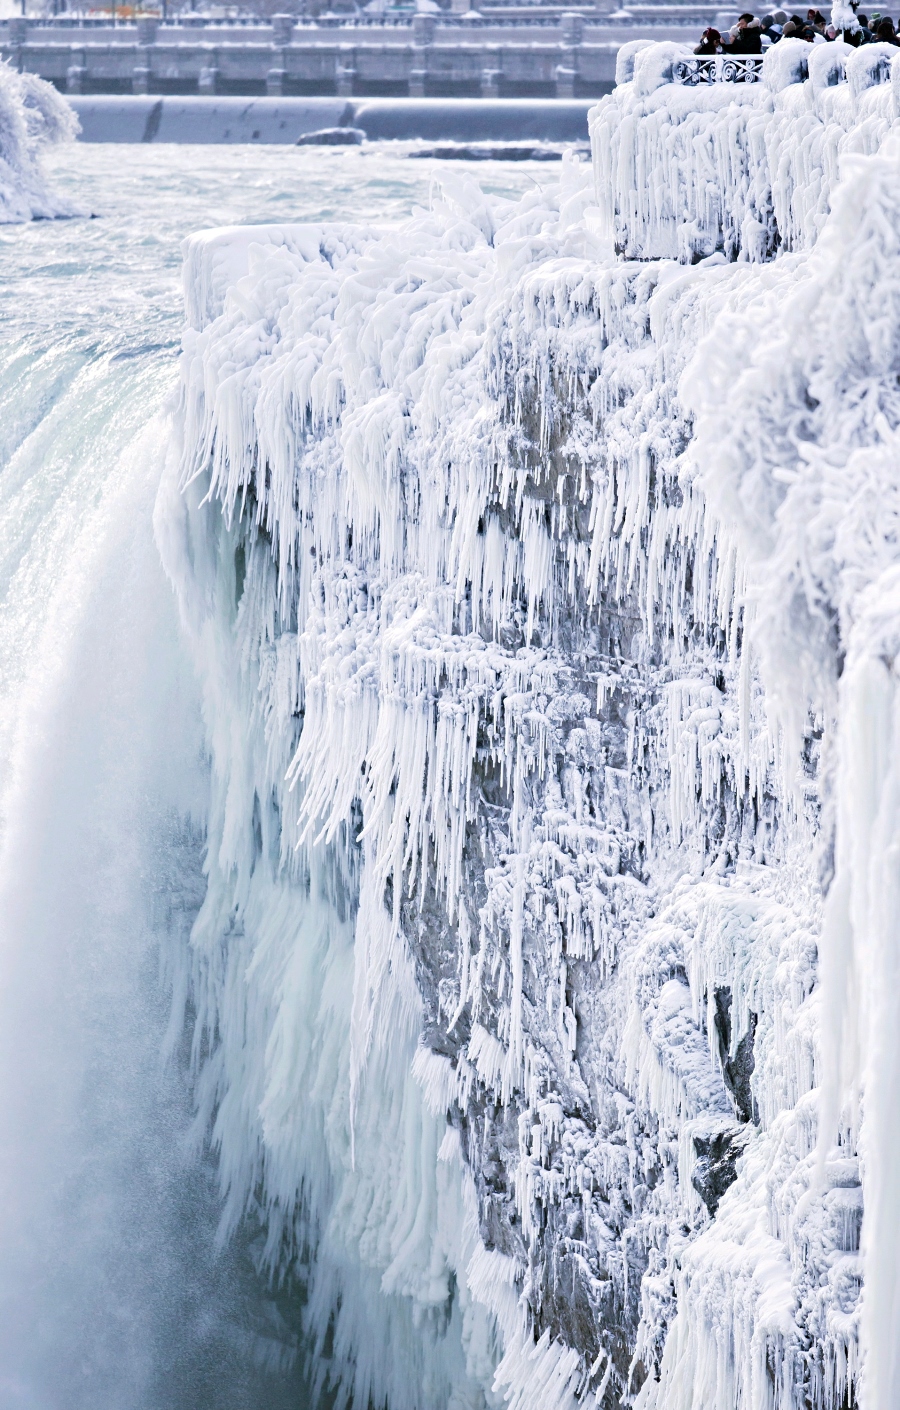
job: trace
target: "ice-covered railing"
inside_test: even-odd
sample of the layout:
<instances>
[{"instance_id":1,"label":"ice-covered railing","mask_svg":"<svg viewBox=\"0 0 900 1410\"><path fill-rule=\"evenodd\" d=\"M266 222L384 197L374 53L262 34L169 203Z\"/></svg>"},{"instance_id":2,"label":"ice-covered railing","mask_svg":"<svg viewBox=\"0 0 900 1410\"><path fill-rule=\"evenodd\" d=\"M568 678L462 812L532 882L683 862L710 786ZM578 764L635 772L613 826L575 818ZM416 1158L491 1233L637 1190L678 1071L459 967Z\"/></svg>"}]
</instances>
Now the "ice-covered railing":
<instances>
[{"instance_id":1,"label":"ice-covered railing","mask_svg":"<svg viewBox=\"0 0 900 1410\"><path fill-rule=\"evenodd\" d=\"M501 1395L517 1410L636 1404L643 1410L836 1410L861 1395L867 1410L900 1403L895 1367L898 1189L890 1107L898 1063L895 972L897 444L900 343L900 156L874 116L879 152L844 163L811 247L770 262L618 260L598 234L590 172L568 159L557 184L510 206L447 174L432 207L395 229L303 226L215 232L188 242L183 400L157 526L205 682L214 783L207 896L182 981L195 1006L200 1123L212 1129L232 1221L248 1211L266 1227L265 1265L308 1281L307 1326L358 1403L485 1405ZM796 159L816 118L805 101L779 138ZM596 111L625 145L622 93ZM654 113L655 87L631 130ZM859 1304L863 1271L876 1293Z\"/></svg>"},{"instance_id":2,"label":"ice-covered railing","mask_svg":"<svg viewBox=\"0 0 900 1410\"><path fill-rule=\"evenodd\" d=\"M732 57L723 55L709 56L696 56L680 59L673 65L672 76L675 82L692 86L717 82L734 83L755 83L761 80L763 55L741 55Z\"/></svg>"},{"instance_id":3,"label":"ice-covered railing","mask_svg":"<svg viewBox=\"0 0 900 1410\"><path fill-rule=\"evenodd\" d=\"M0 224L72 214L71 207L48 190L39 166L40 153L47 145L73 139L78 128L78 122L73 110L51 85L28 73L18 73L6 62L0 60Z\"/></svg>"},{"instance_id":4,"label":"ice-covered railing","mask_svg":"<svg viewBox=\"0 0 900 1410\"><path fill-rule=\"evenodd\" d=\"M594 109L590 120L600 227L618 252L630 258L675 258L687 263L722 250L728 259L767 260L777 252L811 249L823 225L844 154L876 152L891 132L900 130L900 63L895 46L877 43L855 49L841 41L816 46L790 37L771 47L761 62L761 84L687 84L675 76L695 61L680 45L634 41L622 47L617 62L617 86L609 100Z\"/></svg>"}]
</instances>

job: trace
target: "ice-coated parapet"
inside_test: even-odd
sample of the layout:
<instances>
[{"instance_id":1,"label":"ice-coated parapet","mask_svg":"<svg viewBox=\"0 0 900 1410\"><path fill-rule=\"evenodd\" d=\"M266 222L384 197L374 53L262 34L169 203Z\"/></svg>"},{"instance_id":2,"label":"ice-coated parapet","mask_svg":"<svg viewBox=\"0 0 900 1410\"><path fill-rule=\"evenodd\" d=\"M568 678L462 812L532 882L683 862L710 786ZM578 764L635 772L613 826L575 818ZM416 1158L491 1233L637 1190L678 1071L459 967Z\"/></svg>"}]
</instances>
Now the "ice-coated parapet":
<instances>
[{"instance_id":1,"label":"ice-coated parapet","mask_svg":"<svg viewBox=\"0 0 900 1410\"><path fill-rule=\"evenodd\" d=\"M687 263L714 253L756 262L771 259L779 251L810 250L823 226L844 153L877 151L891 133L900 132L900 64L895 47L879 43L856 49L841 42L816 46L790 37L771 47L762 62L760 82L687 83L674 80L674 65L691 54L677 45L636 42L623 47L616 90L591 110L590 122L600 227L618 252L629 258L672 258Z\"/></svg>"},{"instance_id":2,"label":"ice-coated parapet","mask_svg":"<svg viewBox=\"0 0 900 1410\"><path fill-rule=\"evenodd\" d=\"M204 678L216 791L210 828L209 891L191 950L202 1117L212 1122L233 1220L249 1206L267 1227L266 1262L310 1278L309 1326L348 1391L405 1410L434 1403L539 1410L754 1407L829 1410L866 1391L870 1410L900 1401L893 1370L897 1179L889 1112L899 1058L892 936L898 820L896 766L900 269L900 160L880 113L890 89L830 81L856 58L834 45L790 83L789 49L737 111L775 120L792 159L819 140L813 94L857 105L859 154L836 175L817 239L820 195L793 208L810 244L768 260L618 260L598 236L590 171L568 160L558 184L507 204L448 174L432 208L391 229L324 227L212 233L187 244L190 308L176 453L157 524ZM866 1301L861 1382L860 1288L864 1270L879 1295ZM878 1111L859 1169L860 1112Z\"/></svg>"},{"instance_id":3,"label":"ice-coated parapet","mask_svg":"<svg viewBox=\"0 0 900 1410\"><path fill-rule=\"evenodd\" d=\"M318 227L279 225L225 227L197 233L184 241L182 247L183 261L182 280L187 328L199 332L222 313L226 295L238 281L253 270L254 251L258 249L261 259L269 258L273 249L284 248L287 253L310 259L319 258L321 233Z\"/></svg>"},{"instance_id":4,"label":"ice-coated parapet","mask_svg":"<svg viewBox=\"0 0 900 1410\"><path fill-rule=\"evenodd\" d=\"M78 129L78 122L72 109L50 84L28 73L18 73L7 63L0 60L0 223L10 223L71 214L73 208L49 191L40 170L39 159L41 150L48 145L73 139Z\"/></svg>"}]
</instances>

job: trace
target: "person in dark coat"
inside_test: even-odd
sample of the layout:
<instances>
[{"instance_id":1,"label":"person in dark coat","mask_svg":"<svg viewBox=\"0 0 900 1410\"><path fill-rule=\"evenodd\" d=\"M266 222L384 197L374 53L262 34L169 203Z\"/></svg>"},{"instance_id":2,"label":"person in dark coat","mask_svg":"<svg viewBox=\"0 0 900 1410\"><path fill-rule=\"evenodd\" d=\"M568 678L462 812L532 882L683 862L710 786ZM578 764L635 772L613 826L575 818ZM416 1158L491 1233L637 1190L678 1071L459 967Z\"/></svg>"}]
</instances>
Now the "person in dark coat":
<instances>
[{"instance_id":1,"label":"person in dark coat","mask_svg":"<svg viewBox=\"0 0 900 1410\"><path fill-rule=\"evenodd\" d=\"M698 55L710 56L722 52L722 46L721 35L717 29L709 27L703 32L700 42L693 52Z\"/></svg>"},{"instance_id":2,"label":"person in dark coat","mask_svg":"<svg viewBox=\"0 0 900 1410\"><path fill-rule=\"evenodd\" d=\"M871 28L866 15L858 12L859 0L850 0L851 7L856 14L857 22L857 27L853 29L844 29L841 36L845 42L854 47L870 42L873 37L872 30L876 18L873 12Z\"/></svg>"},{"instance_id":3,"label":"person in dark coat","mask_svg":"<svg viewBox=\"0 0 900 1410\"><path fill-rule=\"evenodd\" d=\"M732 54L760 54L762 50L762 34L758 22L752 14L746 13L740 16L730 35L730 44L727 44L727 53Z\"/></svg>"},{"instance_id":4,"label":"person in dark coat","mask_svg":"<svg viewBox=\"0 0 900 1410\"><path fill-rule=\"evenodd\" d=\"M781 37L781 26L777 24L773 15L764 15L759 22L759 28L764 52L767 46L779 41Z\"/></svg>"}]
</instances>

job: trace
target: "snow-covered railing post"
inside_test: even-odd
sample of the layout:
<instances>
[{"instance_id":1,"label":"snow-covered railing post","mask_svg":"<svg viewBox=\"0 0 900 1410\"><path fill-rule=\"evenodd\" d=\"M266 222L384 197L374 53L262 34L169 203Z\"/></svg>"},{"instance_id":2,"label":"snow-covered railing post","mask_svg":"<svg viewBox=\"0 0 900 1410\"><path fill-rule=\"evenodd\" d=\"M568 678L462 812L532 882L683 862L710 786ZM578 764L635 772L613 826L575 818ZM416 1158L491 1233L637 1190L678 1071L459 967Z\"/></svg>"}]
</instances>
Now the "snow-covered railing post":
<instances>
[{"instance_id":1,"label":"snow-covered railing post","mask_svg":"<svg viewBox=\"0 0 900 1410\"><path fill-rule=\"evenodd\" d=\"M200 94L214 95L218 89L219 72L217 51L210 46L204 55L204 62L200 69L198 81L198 90Z\"/></svg>"},{"instance_id":2,"label":"snow-covered railing post","mask_svg":"<svg viewBox=\"0 0 900 1410\"><path fill-rule=\"evenodd\" d=\"M272 65L266 74L266 92L268 96L283 97L288 67L286 52L292 42L296 20L292 14L279 14L272 15L271 21L272 31ZM338 74L338 94L341 95L340 78Z\"/></svg>"},{"instance_id":3,"label":"snow-covered railing post","mask_svg":"<svg viewBox=\"0 0 900 1410\"><path fill-rule=\"evenodd\" d=\"M22 72L23 64L22 47L27 41L28 19L24 15L11 17L7 23L8 41L11 49L10 60L13 68L18 72Z\"/></svg>"},{"instance_id":4,"label":"snow-covered railing post","mask_svg":"<svg viewBox=\"0 0 900 1410\"><path fill-rule=\"evenodd\" d=\"M493 48L484 51L480 78L480 87L481 97L493 99L499 97L499 82L502 72L502 61L499 49Z\"/></svg>"},{"instance_id":5,"label":"snow-covered railing post","mask_svg":"<svg viewBox=\"0 0 900 1410\"><path fill-rule=\"evenodd\" d=\"M413 19L413 33L412 64L408 80L410 97L424 97L429 71L429 52L434 41L436 22L434 16L429 14L416 14Z\"/></svg>"},{"instance_id":6,"label":"snow-covered railing post","mask_svg":"<svg viewBox=\"0 0 900 1410\"><path fill-rule=\"evenodd\" d=\"M338 97L353 97L355 82L357 74L356 51L354 47L343 46L336 62L336 92Z\"/></svg>"},{"instance_id":7,"label":"snow-covered railing post","mask_svg":"<svg viewBox=\"0 0 900 1410\"><path fill-rule=\"evenodd\" d=\"M82 93L84 88L84 82L87 72L85 51L81 48L72 47L70 61L66 71L66 90L68 94L78 95Z\"/></svg>"},{"instance_id":8,"label":"snow-covered railing post","mask_svg":"<svg viewBox=\"0 0 900 1410\"><path fill-rule=\"evenodd\" d=\"M562 40L561 45L561 61L555 70L556 96L561 99L574 99L578 70L578 49L582 42L583 34L583 16L576 12L566 12L561 17Z\"/></svg>"}]
</instances>

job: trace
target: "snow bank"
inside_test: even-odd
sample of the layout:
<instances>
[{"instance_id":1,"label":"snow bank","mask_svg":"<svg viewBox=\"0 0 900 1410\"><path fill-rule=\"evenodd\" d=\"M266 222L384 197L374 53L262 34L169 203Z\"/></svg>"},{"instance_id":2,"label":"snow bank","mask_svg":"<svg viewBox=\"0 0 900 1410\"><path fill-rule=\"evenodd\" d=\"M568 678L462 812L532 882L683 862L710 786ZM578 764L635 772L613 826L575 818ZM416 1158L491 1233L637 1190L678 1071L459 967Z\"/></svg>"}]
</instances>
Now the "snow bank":
<instances>
[{"instance_id":1,"label":"snow bank","mask_svg":"<svg viewBox=\"0 0 900 1410\"><path fill-rule=\"evenodd\" d=\"M72 213L67 206L48 192L40 171L39 161L41 150L50 144L73 139L79 125L71 108L51 85L28 73L18 73L7 63L0 60L0 223L10 223L38 218L51 218Z\"/></svg>"},{"instance_id":2,"label":"snow bank","mask_svg":"<svg viewBox=\"0 0 900 1410\"><path fill-rule=\"evenodd\" d=\"M594 111L594 172L567 159L557 182L511 206L447 172L430 208L396 228L304 227L216 233L187 242L182 404L157 529L205 685L215 791L209 842L209 891L181 980L195 1007L200 1128L213 1130L231 1225L249 1211L266 1229L264 1264L309 1281L308 1321L337 1382L362 1403L479 1405L834 1410L855 1395L871 1410L900 1401L895 1364L899 1202L891 1116L898 1078L895 954L897 477L900 177L890 83L867 84L882 57L813 53L803 82L788 45L759 87L699 93L668 83L673 54L633 49L634 77ZM666 239L668 258L618 260L609 249L610 221L616 243L644 251ZM674 191L697 238L683 243Z\"/></svg>"}]
</instances>

